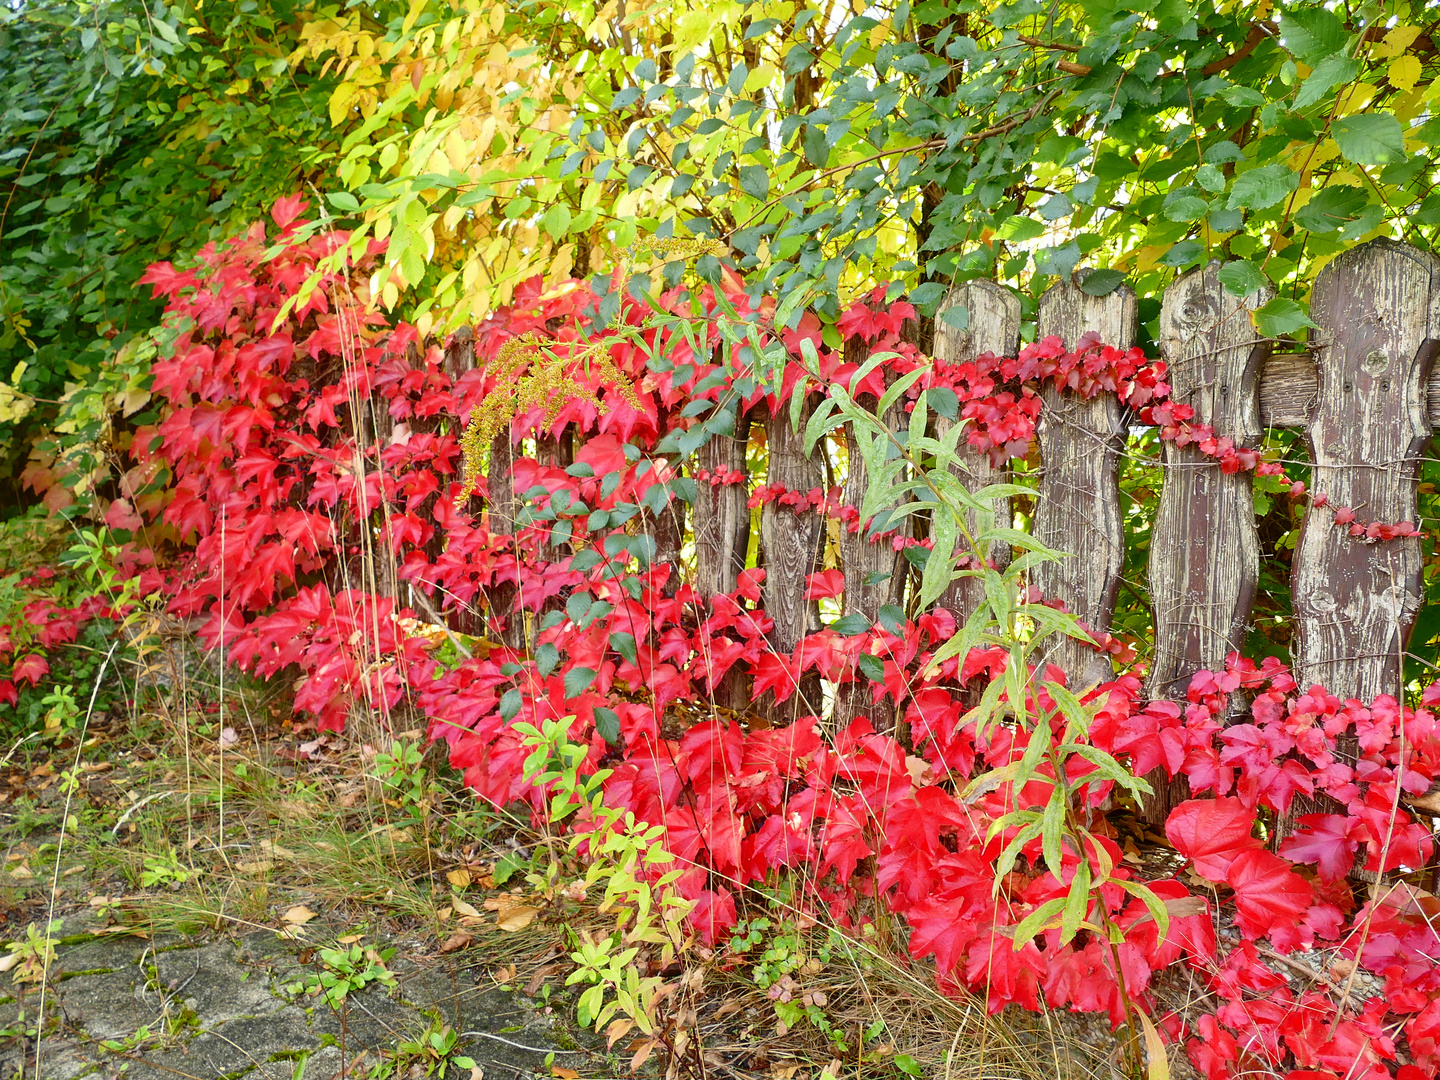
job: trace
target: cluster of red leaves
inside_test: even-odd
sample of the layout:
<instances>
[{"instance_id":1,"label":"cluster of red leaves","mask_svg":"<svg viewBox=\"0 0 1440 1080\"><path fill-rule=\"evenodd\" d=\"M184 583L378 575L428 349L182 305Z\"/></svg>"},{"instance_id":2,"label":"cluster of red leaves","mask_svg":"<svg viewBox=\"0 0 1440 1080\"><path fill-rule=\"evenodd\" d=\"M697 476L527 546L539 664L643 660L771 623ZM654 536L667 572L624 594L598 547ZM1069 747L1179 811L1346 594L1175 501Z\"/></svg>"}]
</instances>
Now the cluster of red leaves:
<instances>
[{"instance_id":1,"label":"cluster of red leaves","mask_svg":"<svg viewBox=\"0 0 1440 1080\"><path fill-rule=\"evenodd\" d=\"M126 557L178 614L206 616L204 634L237 664L267 675L299 671L297 706L336 729L358 697L381 709L418 708L479 795L501 805L524 799L542 816L546 797L523 778L526 749L514 724L569 718L571 739L589 748L585 771L605 770L605 802L667 827L667 847L691 866L677 886L695 904L691 923L711 942L723 938L752 884L787 868L805 873L804 906L851 926L882 902L907 920L912 954L933 959L942 986L981 993L990 1008L1046 1004L1125 1017L1120 987L1148 1010L1157 975L1177 965L1198 970L1222 1004L1190 1031L1177 1015L1159 1018L1213 1080L1261 1067L1303 1079L1389 1075L1392 1064L1433 1077L1440 1065L1440 939L1430 925L1433 898L1393 889L1358 907L1341 878L1358 852L1372 868L1419 867L1431 856L1429 834L1405 811L1402 795L1424 789L1440 767L1440 744L1429 709L1337 701L1316 687L1302 694L1282 668L1236 662L1224 673L1198 675L1187 703L1145 702L1132 674L1097 689L1093 744L1122 756L1138 774L1162 764L1200 796L1176 809L1166 829L1191 874L1144 877L1172 913L1163 941L1143 904L1114 884L1093 899L1127 935L1117 948L1088 931L1063 946L1055 930L1016 950L1013 929L1032 910L1066 891L1081 855L1048 867L1037 840L999 881L995 859L1016 831L987 832L1005 812L1045 806L1056 778L966 787L1056 731L1000 729L983 738L964 718L974 687L1004 671L1005 653L986 649L937 665L933 653L957 628L945 609L847 635L828 627L777 653L762 604L764 571L745 571L734 593L703 599L650 560L630 520L683 494L686 482L660 441L697 423L688 405L738 387L754 403L766 391L702 355L652 329L643 348L613 332L609 356L631 387L597 386L579 357L599 299L580 282L542 294L537 285L475 333L481 365L452 382L437 350L415 355L413 331L386 326L334 275L276 325L281 308L343 236L295 236L298 202L277 208L280 243L267 251L264 228L203 252L198 269L151 268L179 334L154 376L165 419L133 444L160 482L128 511L152 523ZM525 332L578 357L569 378L595 392L564 401L545 431L540 408L514 421L515 440L573 430L582 439L571 465L519 452L513 478L532 519L514 537L492 532L486 515L458 507L456 423L497 384L483 362ZM1163 364L1090 343L1069 352L1052 338L1019 355L940 367L926 385L955 391L973 446L1003 460L1028 448L1045 385L1087 395L1109 391L1184 436L1198 432L1167 398ZM706 698L729 671L744 672L757 696L786 700L808 670L835 684L860 681L895 708L897 731L883 735L861 720L832 735L812 716L780 729L750 729L715 718L678 731L670 719ZM510 595L540 626L530 651L498 644L442 660L432 638L406 634L406 612L366 574L372 544L394 559L400 580L445 611ZM1142 877L1106 819L1112 785L1071 756L1093 839L1083 857L1121 882ZM867 303L846 312L839 330L896 353L896 373L920 360L901 336L909 305ZM1278 855L1261 846L1256 821L1318 791L1339 799L1343 813L1306 815ZM815 344L825 379L848 382L856 368L825 346L810 314L783 340ZM1324 974L1344 962L1384 982L1386 993L1355 1005ZM1300 988L1261 959L1301 951L1317 960L1317 980ZM833 493L763 492L795 509L843 513ZM1200 450L1251 468L1234 448L1206 432ZM808 581L811 596L836 596L844 579L825 571ZM1243 696L1248 722L1224 727L1235 694ZM786 372L780 399L806 376L797 362ZM1360 760L1346 761L1339 741L1355 738ZM638 327L644 312L628 304L620 316ZM1041 693L1028 706L1046 716L1053 706Z\"/></svg>"}]
</instances>

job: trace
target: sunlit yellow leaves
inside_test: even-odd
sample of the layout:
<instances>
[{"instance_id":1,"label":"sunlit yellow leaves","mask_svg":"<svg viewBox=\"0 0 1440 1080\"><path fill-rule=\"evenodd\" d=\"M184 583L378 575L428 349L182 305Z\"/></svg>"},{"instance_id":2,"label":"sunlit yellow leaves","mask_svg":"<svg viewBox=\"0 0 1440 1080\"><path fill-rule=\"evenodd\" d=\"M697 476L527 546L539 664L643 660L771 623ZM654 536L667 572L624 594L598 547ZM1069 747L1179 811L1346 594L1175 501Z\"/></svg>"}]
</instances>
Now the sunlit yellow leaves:
<instances>
[{"instance_id":1,"label":"sunlit yellow leaves","mask_svg":"<svg viewBox=\"0 0 1440 1080\"><path fill-rule=\"evenodd\" d=\"M1387 80L1396 89L1407 92L1412 90L1422 75L1422 66L1418 57L1408 54L1396 57L1387 68Z\"/></svg>"},{"instance_id":2,"label":"sunlit yellow leaves","mask_svg":"<svg viewBox=\"0 0 1440 1080\"><path fill-rule=\"evenodd\" d=\"M1388 31L1382 41L1374 47L1373 54L1379 59L1397 57L1406 52L1414 42L1421 32L1420 27L1405 25L1397 25Z\"/></svg>"}]
</instances>

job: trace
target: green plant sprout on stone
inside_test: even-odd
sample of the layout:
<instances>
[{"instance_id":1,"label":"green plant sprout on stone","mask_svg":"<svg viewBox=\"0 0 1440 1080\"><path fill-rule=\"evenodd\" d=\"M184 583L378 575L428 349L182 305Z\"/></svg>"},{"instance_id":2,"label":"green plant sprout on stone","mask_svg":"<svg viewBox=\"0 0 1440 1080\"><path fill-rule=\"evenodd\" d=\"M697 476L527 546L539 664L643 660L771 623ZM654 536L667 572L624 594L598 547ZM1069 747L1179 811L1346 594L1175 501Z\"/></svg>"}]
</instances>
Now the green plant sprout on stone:
<instances>
[{"instance_id":1,"label":"green plant sprout on stone","mask_svg":"<svg viewBox=\"0 0 1440 1080\"><path fill-rule=\"evenodd\" d=\"M372 948L364 948L357 942L317 950L316 957L320 965L319 971L307 977L304 983L304 991L313 996L323 994L328 1004L337 1010L349 995L374 983L393 991L398 984L393 974L386 965L396 951L393 947L378 951Z\"/></svg>"},{"instance_id":2,"label":"green plant sprout on stone","mask_svg":"<svg viewBox=\"0 0 1440 1080\"><path fill-rule=\"evenodd\" d=\"M152 888L163 887L178 888L192 878L192 871L181 864L177 853L172 847L163 852L145 854L141 879L141 888Z\"/></svg>"},{"instance_id":3,"label":"green plant sprout on stone","mask_svg":"<svg viewBox=\"0 0 1440 1080\"><path fill-rule=\"evenodd\" d=\"M63 925L62 920L53 920L41 931L35 923L27 925L25 939L7 944L7 954L0 962L0 972L13 971L12 980L17 985L43 982L55 957L55 948L61 939L57 936Z\"/></svg>"}]
</instances>

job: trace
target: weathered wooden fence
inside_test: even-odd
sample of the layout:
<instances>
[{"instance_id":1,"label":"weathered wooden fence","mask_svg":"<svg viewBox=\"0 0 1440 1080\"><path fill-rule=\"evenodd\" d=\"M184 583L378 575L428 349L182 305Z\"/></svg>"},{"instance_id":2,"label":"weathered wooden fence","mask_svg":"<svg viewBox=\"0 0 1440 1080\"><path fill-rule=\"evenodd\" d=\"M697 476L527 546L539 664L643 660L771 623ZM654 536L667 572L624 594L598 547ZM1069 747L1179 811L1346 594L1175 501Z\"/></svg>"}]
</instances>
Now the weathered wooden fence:
<instances>
[{"instance_id":1,"label":"weathered wooden fence","mask_svg":"<svg viewBox=\"0 0 1440 1080\"><path fill-rule=\"evenodd\" d=\"M1440 416L1440 381L1430 370L1440 335L1440 260L1405 245L1376 240L1337 257L1317 277L1312 296L1313 329L1306 352L1276 351L1274 342L1256 337L1246 308L1265 302L1264 293L1240 302L1222 288L1216 264L1189 272L1163 295L1160 344L1176 400L1194 407L1195 419L1244 447L1258 446L1266 427L1304 430L1313 469L1311 488L1373 522L1417 520L1417 461ZM1166 443L1163 484L1150 542L1149 583L1154 615L1154 653L1147 691L1156 698L1182 699L1193 672L1222 667L1226 654L1243 646L1259 581L1260 555L1250 473L1224 473L1215 458ZM1343 698L1400 692L1404 643L1422 601L1421 540L1411 537L1374 544L1334 527L1333 509L1311 507L1293 558L1293 664L1301 685L1316 681ZM1043 595L1060 598L1097 633L1109 631L1126 553L1118 475L1130 418L1112 394L1085 400L1047 388L1038 434L1039 484L1033 530L1046 545L1073 557L1036 569L1033 582ZM822 568L827 523L820 514L798 514L772 503L759 515L759 562L768 569L763 591L775 648L784 653L822 625L818 606L804 595L806 575ZM750 547L749 487L700 485L686 522L666 523L668 558L679 549L682 528L693 539L694 582L703 596L733 591ZM1020 302L993 283L972 282L955 288L945 303L968 309L968 330L959 333L937 318L933 353L943 360L961 361L986 352L1014 356L1019 346ZM1111 346L1129 346L1137 334L1137 302L1128 288L1093 298L1068 281L1052 287L1039 301L1037 333L1073 343L1089 331ZM764 424L769 457L765 481L803 492L826 483L822 461L806 457L787 416L741 415L734 438L715 438L700 451L698 468L744 470L751 424ZM846 610L874 618L881 605L905 601L905 563L893 549L847 533L840 543ZM752 699L742 677L734 672L717 691L717 704L767 715L774 721L822 709L822 687L812 672L787 703ZM492 528L513 529L517 503L506 478L514 449L502 435L491 449ZM1109 656L1067 640L1052 657L1079 687L1111 677ZM889 706L874 706L867 686L840 687L832 705L837 720L868 714L881 727L891 722ZM964 467L976 487L1001 478L981 454L969 452ZM941 600L963 619L975 601L961 581ZM857 505L867 481L853 454L844 499ZM538 447L539 456L571 461L568 438ZM1150 816L1161 821L1172 793L1161 791ZM503 611L512 597L488 598Z\"/></svg>"}]
</instances>

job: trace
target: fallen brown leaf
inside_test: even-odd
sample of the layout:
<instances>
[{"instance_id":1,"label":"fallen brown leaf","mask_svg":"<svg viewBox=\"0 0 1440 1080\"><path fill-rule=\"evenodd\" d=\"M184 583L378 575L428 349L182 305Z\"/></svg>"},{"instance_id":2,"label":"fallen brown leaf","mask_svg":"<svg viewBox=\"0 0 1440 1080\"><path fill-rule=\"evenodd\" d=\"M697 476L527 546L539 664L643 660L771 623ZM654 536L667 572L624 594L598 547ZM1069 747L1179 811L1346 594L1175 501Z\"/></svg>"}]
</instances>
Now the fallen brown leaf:
<instances>
[{"instance_id":1,"label":"fallen brown leaf","mask_svg":"<svg viewBox=\"0 0 1440 1080\"><path fill-rule=\"evenodd\" d=\"M459 890L463 890L469 887L472 883L472 877L468 870L462 868L448 871L446 877L451 886Z\"/></svg>"},{"instance_id":2,"label":"fallen brown leaf","mask_svg":"<svg viewBox=\"0 0 1440 1080\"><path fill-rule=\"evenodd\" d=\"M460 950L474 942L474 936L464 929L458 929L440 947L440 953L446 954Z\"/></svg>"},{"instance_id":3,"label":"fallen brown leaf","mask_svg":"<svg viewBox=\"0 0 1440 1080\"><path fill-rule=\"evenodd\" d=\"M510 932L518 931L529 925L539 912L539 908L528 905L515 905L510 907L501 909L498 913L498 925L500 929Z\"/></svg>"},{"instance_id":4,"label":"fallen brown leaf","mask_svg":"<svg viewBox=\"0 0 1440 1080\"><path fill-rule=\"evenodd\" d=\"M315 917L315 912L302 905L296 905L285 912L282 916L282 920L287 923L296 926L304 925Z\"/></svg>"}]
</instances>

